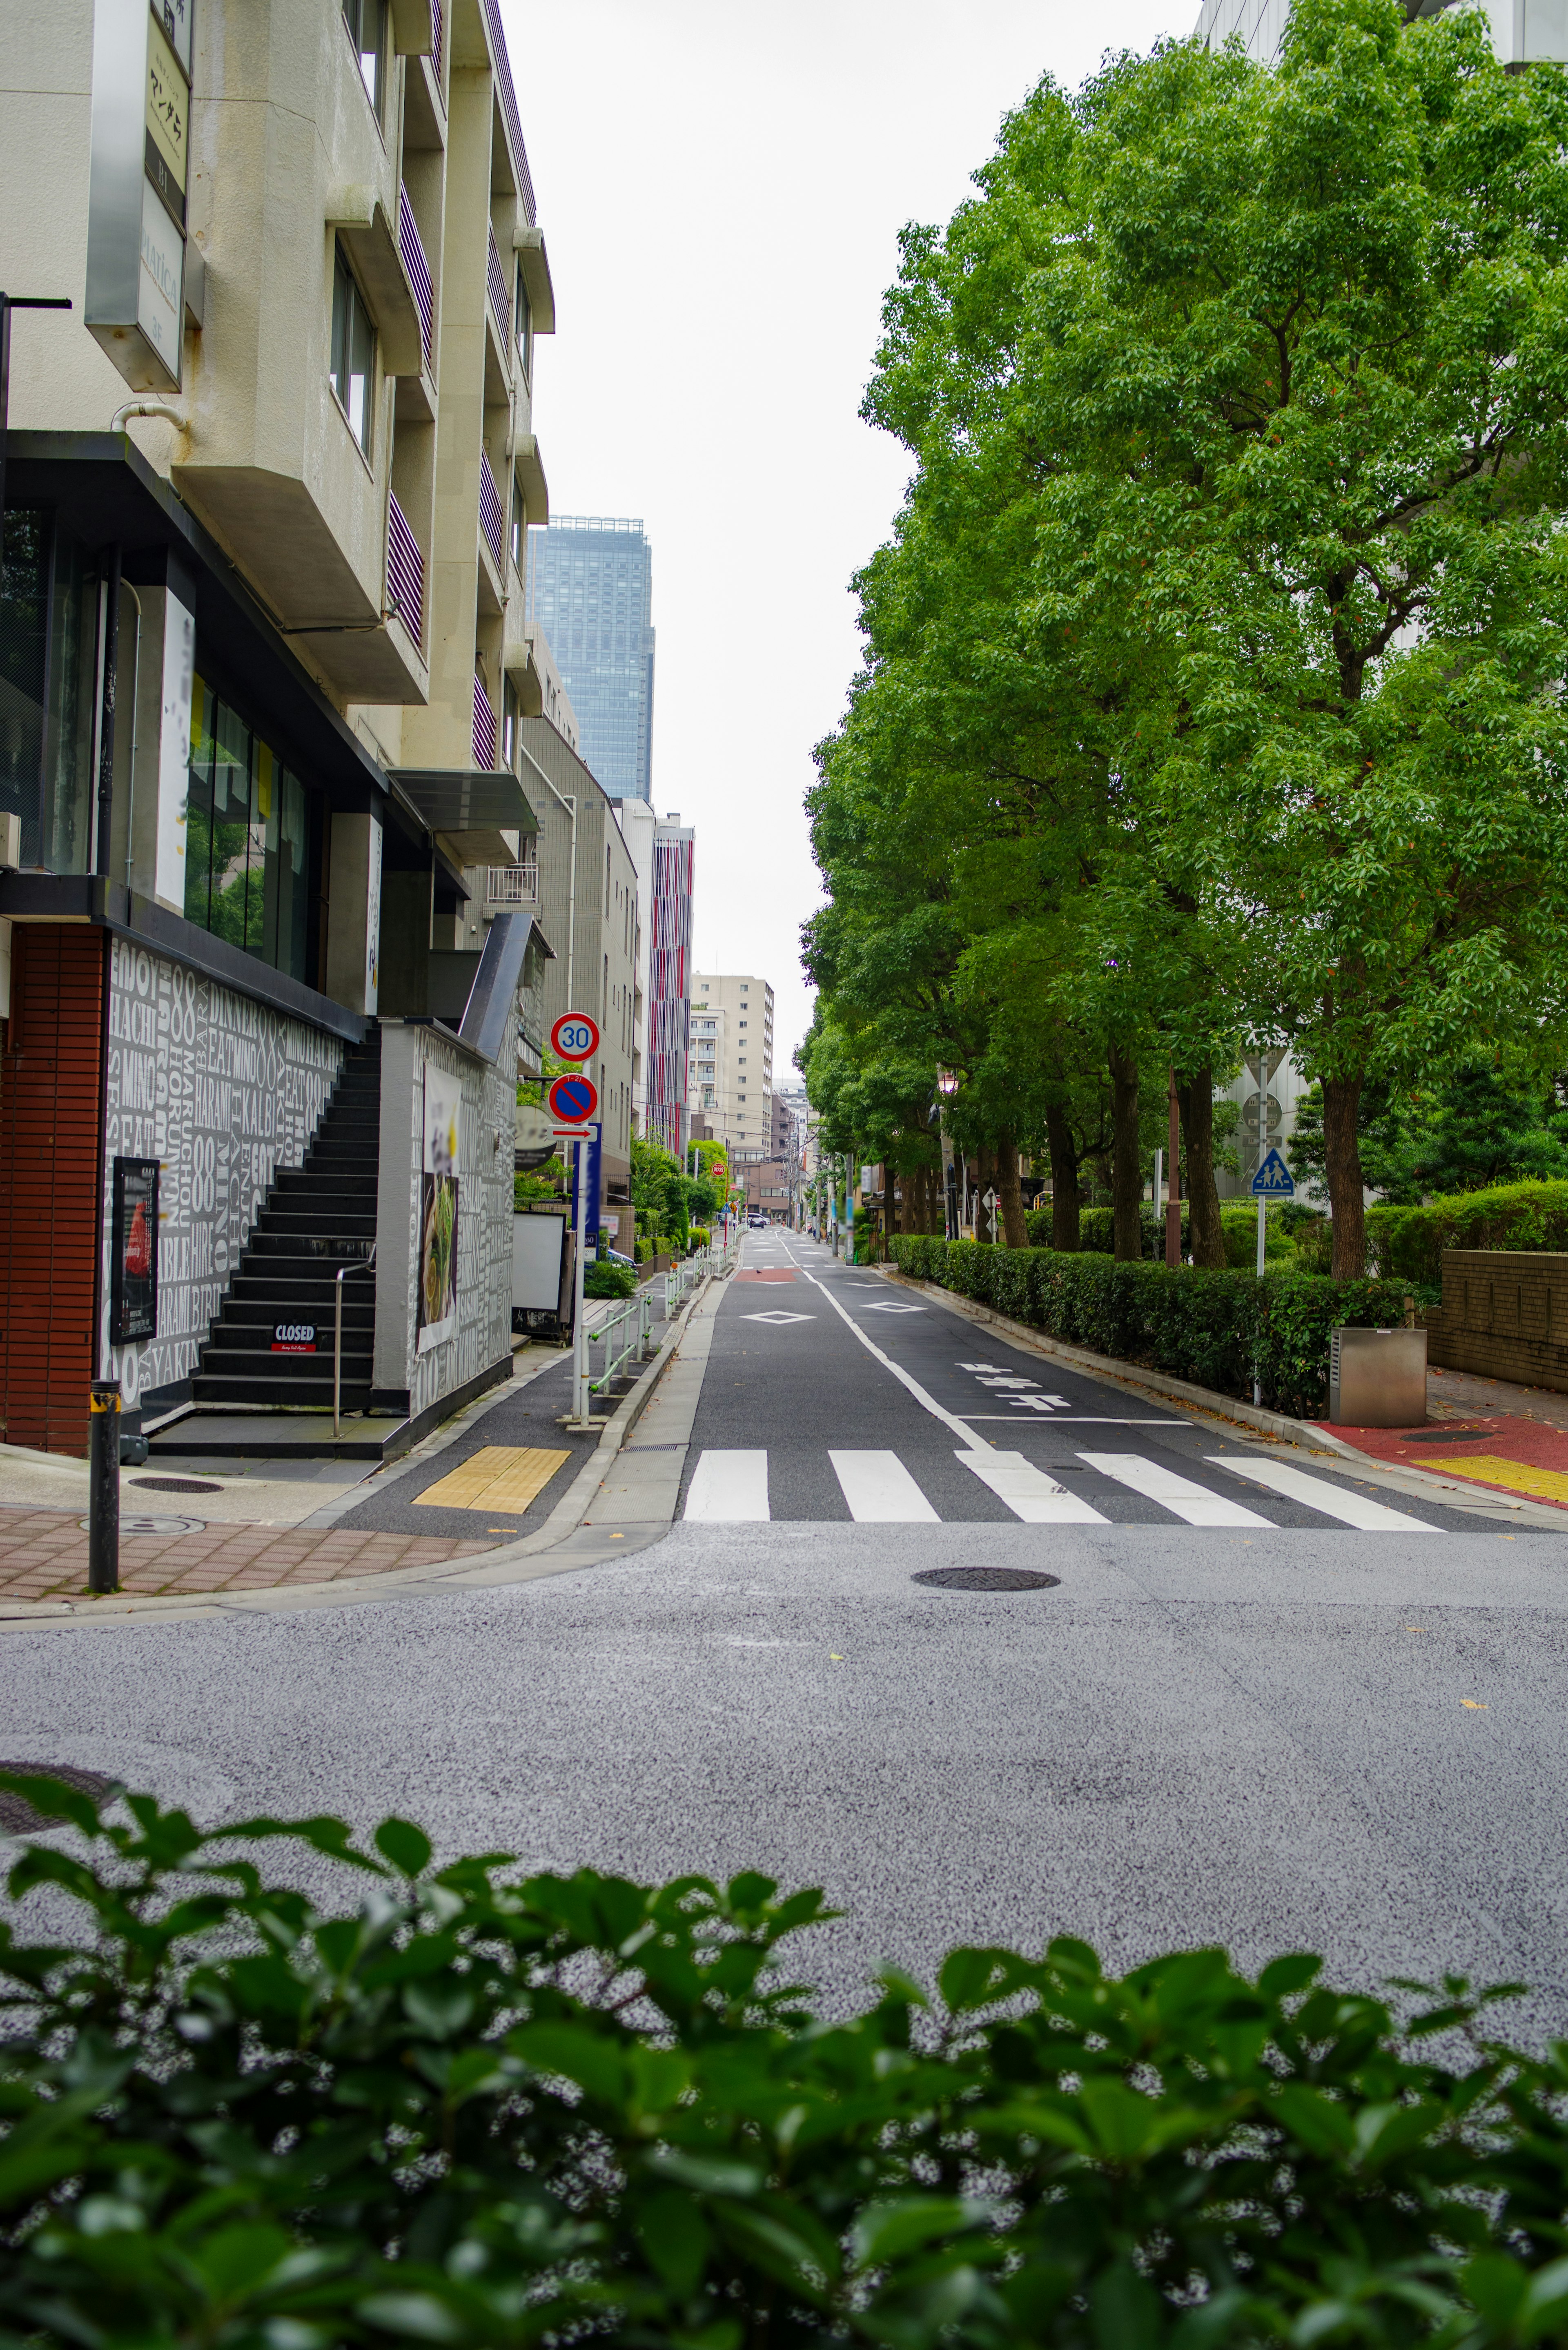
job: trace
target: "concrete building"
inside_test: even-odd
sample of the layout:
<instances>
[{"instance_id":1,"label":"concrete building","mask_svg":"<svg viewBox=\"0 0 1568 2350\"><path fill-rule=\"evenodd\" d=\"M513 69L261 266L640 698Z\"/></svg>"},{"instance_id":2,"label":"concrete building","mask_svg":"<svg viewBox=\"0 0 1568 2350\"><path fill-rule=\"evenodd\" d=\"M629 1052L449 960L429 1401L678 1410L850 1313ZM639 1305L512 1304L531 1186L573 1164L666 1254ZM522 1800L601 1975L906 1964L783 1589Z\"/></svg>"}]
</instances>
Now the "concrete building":
<instances>
[{"instance_id":1,"label":"concrete building","mask_svg":"<svg viewBox=\"0 0 1568 2350\"><path fill-rule=\"evenodd\" d=\"M651 614L651 552L640 520L571 515L529 532L527 610L550 640L581 724L583 755L610 797L650 800L655 640Z\"/></svg>"},{"instance_id":2,"label":"concrete building","mask_svg":"<svg viewBox=\"0 0 1568 2350\"><path fill-rule=\"evenodd\" d=\"M600 1051L587 1068L599 1090L604 1222L611 1224L628 1201L639 1005L636 982L640 921L636 869L609 799L576 753L544 717L524 718L518 734L520 772L538 816L535 863L493 871L487 881L487 915L496 911L488 892L531 889L533 908L556 951L544 974L542 999L545 1031L566 1010L587 1012L600 1026Z\"/></svg>"},{"instance_id":3,"label":"concrete building","mask_svg":"<svg viewBox=\"0 0 1568 2350\"><path fill-rule=\"evenodd\" d=\"M533 805L499 754L502 732L545 707L539 647L524 621L523 547L549 504L531 412L537 337L554 331L554 298L497 0L172 0L155 16L133 0L63 10L18 0L0 73L0 286L70 297L74 309L14 318L0 668L0 813L19 818L14 868L0 875L0 1202L7 1242L0 1410L8 1440L82 1451L88 1379L116 1377L133 1413L326 1407L331 1384L319 1357L273 1351L268 1322L330 1317L335 1260L351 1266L344 1397L392 1451L510 1369L511 1131L518 1072L537 1069L548 941L525 904L480 928L467 876L518 862L537 827Z\"/></svg>"},{"instance_id":4,"label":"concrete building","mask_svg":"<svg viewBox=\"0 0 1568 2350\"><path fill-rule=\"evenodd\" d=\"M767 983L755 974L698 974L693 977L692 1031L687 1068L694 1097L729 1146L732 1163L766 1159L774 1150L773 1070L774 993Z\"/></svg>"},{"instance_id":5,"label":"concrete building","mask_svg":"<svg viewBox=\"0 0 1568 2350\"><path fill-rule=\"evenodd\" d=\"M687 1056L691 1039L691 963L693 919L695 832L681 826L678 811L659 819L645 803L627 801L618 804L619 821L639 876L639 899L644 913L639 987L643 1001L641 1057L636 1081L639 1130L682 1157L691 1138Z\"/></svg>"},{"instance_id":6,"label":"concrete building","mask_svg":"<svg viewBox=\"0 0 1568 2350\"><path fill-rule=\"evenodd\" d=\"M1568 60L1568 12L1562 0L1404 0L1407 18L1437 15L1451 5L1480 5L1489 21L1495 53L1505 65ZM1203 0L1195 34L1208 47L1217 47L1231 36L1240 37L1248 54L1269 66L1278 61L1289 15L1290 0Z\"/></svg>"}]
</instances>

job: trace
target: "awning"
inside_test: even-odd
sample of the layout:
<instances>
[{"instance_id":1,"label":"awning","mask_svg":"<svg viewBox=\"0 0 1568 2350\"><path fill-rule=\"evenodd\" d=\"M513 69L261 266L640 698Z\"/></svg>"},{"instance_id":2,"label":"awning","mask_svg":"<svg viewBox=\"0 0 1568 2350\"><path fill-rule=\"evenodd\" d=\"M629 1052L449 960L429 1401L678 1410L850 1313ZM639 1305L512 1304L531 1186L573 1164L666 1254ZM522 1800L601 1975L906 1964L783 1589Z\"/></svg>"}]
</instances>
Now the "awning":
<instances>
[{"instance_id":1,"label":"awning","mask_svg":"<svg viewBox=\"0 0 1568 2350\"><path fill-rule=\"evenodd\" d=\"M519 783L510 772L467 769L390 769L389 778L431 831L449 842L462 865L510 865L518 862L514 844L504 834L536 836L539 823Z\"/></svg>"}]
</instances>

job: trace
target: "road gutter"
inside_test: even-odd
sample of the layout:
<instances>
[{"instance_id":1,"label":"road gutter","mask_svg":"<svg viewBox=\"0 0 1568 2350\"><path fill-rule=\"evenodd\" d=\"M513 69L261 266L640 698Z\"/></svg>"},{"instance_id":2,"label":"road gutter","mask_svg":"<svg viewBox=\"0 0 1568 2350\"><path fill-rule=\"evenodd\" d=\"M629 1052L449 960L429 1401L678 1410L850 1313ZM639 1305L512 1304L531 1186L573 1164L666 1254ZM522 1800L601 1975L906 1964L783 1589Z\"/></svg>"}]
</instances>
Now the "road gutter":
<instances>
[{"instance_id":1,"label":"road gutter","mask_svg":"<svg viewBox=\"0 0 1568 2350\"><path fill-rule=\"evenodd\" d=\"M888 1284L919 1294L969 1322L995 1329L1013 1345L1141 1397L1180 1404L1205 1419L1241 1433L1251 1431L1355 1468L1357 1477L1411 1497L1431 1499L1438 1491L1447 1505L1490 1519L1568 1531L1568 1513L1542 1503L1501 1498L1475 1486L1441 1479L1435 1471L1382 1463L1315 1424L1254 1407L1200 1387L1059 1341L992 1308L888 1266L876 1269Z\"/></svg>"}]
</instances>

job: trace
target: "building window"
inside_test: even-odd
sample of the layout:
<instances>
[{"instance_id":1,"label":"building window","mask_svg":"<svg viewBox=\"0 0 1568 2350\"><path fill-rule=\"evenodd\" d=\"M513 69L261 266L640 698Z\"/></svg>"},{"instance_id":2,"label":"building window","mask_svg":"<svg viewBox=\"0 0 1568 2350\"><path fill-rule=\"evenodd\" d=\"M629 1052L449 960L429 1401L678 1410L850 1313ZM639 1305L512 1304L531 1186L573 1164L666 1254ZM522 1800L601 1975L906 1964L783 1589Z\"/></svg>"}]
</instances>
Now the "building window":
<instances>
[{"instance_id":1,"label":"building window","mask_svg":"<svg viewBox=\"0 0 1568 2350\"><path fill-rule=\"evenodd\" d=\"M335 251L330 384L352 432L368 458L371 454L375 347L374 330L360 291L338 245Z\"/></svg>"},{"instance_id":2,"label":"building window","mask_svg":"<svg viewBox=\"0 0 1568 2350\"><path fill-rule=\"evenodd\" d=\"M343 0L343 17L358 55L362 79L379 122L382 120L386 78L385 0Z\"/></svg>"},{"instance_id":3,"label":"building window","mask_svg":"<svg viewBox=\"0 0 1568 2350\"><path fill-rule=\"evenodd\" d=\"M531 386L533 339L531 307L526 291L522 265L519 259L515 278L514 313L518 350L525 382Z\"/></svg>"},{"instance_id":4,"label":"building window","mask_svg":"<svg viewBox=\"0 0 1568 2350\"><path fill-rule=\"evenodd\" d=\"M21 867L63 874L85 874L89 868L95 792L92 756L98 634L99 578L91 556L48 510L12 507L4 514L4 572L0 596L0 812L19 816ZM130 667L129 647L121 655L124 674Z\"/></svg>"},{"instance_id":5,"label":"building window","mask_svg":"<svg viewBox=\"0 0 1568 2350\"><path fill-rule=\"evenodd\" d=\"M313 872L319 872L320 802L244 719L198 674L193 682L187 828L185 914L189 920L303 983L311 983L309 947Z\"/></svg>"}]
</instances>

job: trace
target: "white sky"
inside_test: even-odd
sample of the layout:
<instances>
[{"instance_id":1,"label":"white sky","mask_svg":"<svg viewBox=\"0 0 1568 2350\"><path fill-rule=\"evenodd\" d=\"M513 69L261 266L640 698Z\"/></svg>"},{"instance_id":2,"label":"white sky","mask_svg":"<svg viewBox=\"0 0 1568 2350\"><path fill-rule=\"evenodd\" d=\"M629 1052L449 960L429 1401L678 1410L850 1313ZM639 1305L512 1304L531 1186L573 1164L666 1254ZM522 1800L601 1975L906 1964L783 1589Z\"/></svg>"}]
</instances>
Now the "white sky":
<instances>
[{"instance_id":1,"label":"white sky","mask_svg":"<svg viewBox=\"0 0 1568 2350\"><path fill-rule=\"evenodd\" d=\"M503 0L522 118L556 295L559 333L537 345L535 419L556 512L642 517L652 541L657 648L653 754L654 805L696 824L696 969L761 973L776 990L774 1081L786 1083L812 1008L799 964L797 929L820 899L802 806L815 743L837 723L859 651L848 578L887 535L907 473L905 452L857 418L905 221L947 221L993 143L1002 115L1047 70L1075 87L1112 50L1192 31L1198 0L1115 0L1102 7L1015 0Z\"/></svg>"}]
</instances>

